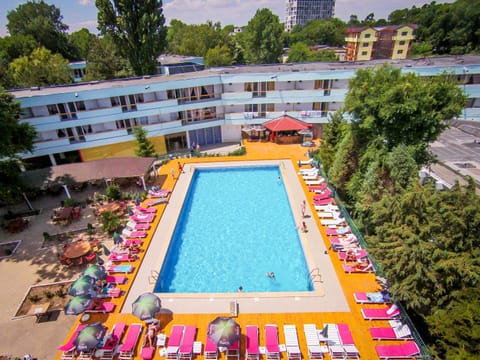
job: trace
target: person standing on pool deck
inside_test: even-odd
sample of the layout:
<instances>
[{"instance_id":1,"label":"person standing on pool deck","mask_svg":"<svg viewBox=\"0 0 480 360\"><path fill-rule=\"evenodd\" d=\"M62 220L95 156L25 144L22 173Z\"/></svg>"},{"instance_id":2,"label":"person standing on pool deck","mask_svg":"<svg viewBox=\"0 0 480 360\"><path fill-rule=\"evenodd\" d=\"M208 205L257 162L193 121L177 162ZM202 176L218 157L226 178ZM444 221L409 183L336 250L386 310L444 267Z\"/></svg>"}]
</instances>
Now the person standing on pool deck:
<instances>
[{"instance_id":1,"label":"person standing on pool deck","mask_svg":"<svg viewBox=\"0 0 480 360\"><path fill-rule=\"evenodd\" d=\"M172 179L175 179L175 171L173 167L171 170L171 173Z\"/></svg>"},{"instance_id":2,"label":"person standing on pool deck","mask_svg":"<svg viewBox=\"0 0 480 360\"><path fill-rule=\"evenodd\" d=\"M301 204L301 208L302 218L305 218L306 208L306 202L304 199L303 202Z\"/></svg>"}]
</instances>

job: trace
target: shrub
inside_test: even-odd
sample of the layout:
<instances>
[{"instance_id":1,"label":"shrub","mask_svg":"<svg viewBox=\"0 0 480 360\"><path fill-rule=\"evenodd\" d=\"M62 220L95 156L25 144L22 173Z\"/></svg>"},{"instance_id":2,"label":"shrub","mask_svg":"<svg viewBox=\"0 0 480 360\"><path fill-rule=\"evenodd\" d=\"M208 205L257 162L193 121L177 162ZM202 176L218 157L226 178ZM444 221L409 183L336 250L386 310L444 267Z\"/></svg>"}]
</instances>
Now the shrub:
<instances>
[{"instance_id":1,"label":"shrub","mask_svg":"<svg viewBox=\"0 0 480 360\"><path fill-rule=\"evenodd\" d=\"M32 303L36 303L39 302L42 298L38 295L32 295L28 298Z\"/></svg>"},{"instance_id":2,"label":"shrub","mask_svg":"<svg viewBox=\"0 0 480 360\"><path fill-rule=\"evenodd\" d=\"M246 154L246 150L245 146L241 146L241 147L229 153L228 156L242 156Z\"/></svg>"},{"instance_id":3,"label":"shrub","mask_svg":"<svg viewBox=\"0 0 480 360\"><path fill-rule=\"evenodd\" d=\"M122 196L122 193L120 189L121 188L116 185L111 185L107 187L106 192L108 198L114 200L120 200Z\"/></svg>"},{"instance_id":4,"label":"shrub","mask_svg":"<svg viewBox=\"0 0 480 360\"><path fill-rule=\"evenodd\" d=\"M120 220L118 216L113 212L109 211L105 211L101 216L102 230L109 233L112 233L117 230L120 225Z\"/></svg>"},{"instance_id":5,"label":"shrub","mask_svg":"<svg viewBox=\"0 0 480 360\"><path fill-rule=\"evenodd\" d=\"M43 232L43 236L45 241L51 240L52 239L49 233L47 232Z\"/></svg>"},{"instance_id":6,"label":"shrub","mask_svg":"<svg viewBox=\"0 0 480 360\"><path fill-rule=\"evenodd\" d=\"M67 198L69 199L64 200L64 207L74 207L78 204L77 200L76 200L72 198Z\"/></svg>"},{"instance_id":7,"label":"shrub","mask_svg":"<svg viewBox=\"0 0 480 360\"><path fill-rule=\"evenodd\" d=\"M63 290L65 289L58 289L55 293L55 295L61 298L63 298L68 294Z\"/></svg>"},{"instance_id":8,"label":"shrub","mask_svg":"<svg viewBox=\"0 0 480 360\"><path fill-rule=\"evenodd\" d=\"M52 292L47 290L48 291L44 291L44 294L47 299L51 299L56 295Z\"/></svg>"}]
</instances>

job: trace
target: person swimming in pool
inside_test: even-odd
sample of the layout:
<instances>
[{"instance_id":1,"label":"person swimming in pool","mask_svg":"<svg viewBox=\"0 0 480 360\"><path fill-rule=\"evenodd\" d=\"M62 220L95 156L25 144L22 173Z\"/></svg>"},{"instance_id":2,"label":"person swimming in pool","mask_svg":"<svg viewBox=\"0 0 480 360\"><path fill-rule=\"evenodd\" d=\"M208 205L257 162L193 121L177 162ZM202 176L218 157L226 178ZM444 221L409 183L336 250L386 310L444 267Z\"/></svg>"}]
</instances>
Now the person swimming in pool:
<instances>
[{"instance_id":1,"label":"person swimming in pool","mask_svg":"<svg viewBox=\"0 0 480 360\"><path fill-rule=\"evenodd\" d=\"M275 279L275 273L273 272L268 272L267 271L266 276L272 279Z\"/></svg>"}]
</instances>

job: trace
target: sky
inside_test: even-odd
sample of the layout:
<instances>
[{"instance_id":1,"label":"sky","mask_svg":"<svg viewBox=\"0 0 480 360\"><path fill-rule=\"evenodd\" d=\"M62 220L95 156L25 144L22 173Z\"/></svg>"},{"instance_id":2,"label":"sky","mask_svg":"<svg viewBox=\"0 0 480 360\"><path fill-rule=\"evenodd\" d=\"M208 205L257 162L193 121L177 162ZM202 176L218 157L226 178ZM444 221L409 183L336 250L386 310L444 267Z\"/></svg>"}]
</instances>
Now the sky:
<instances>
[{"instance_id":1,"label":"sky","mask_svg":"<svg viewBox=\"0 0 480 360\"><path fill-rule=\"evenodd\" d=\"M219 21L222 26L232 24L238 26L245 26L254 15L257 9L268 8L280 18L280 23L285 21L285 0L163 0L163 8L167 26L171 19L178 19L188 24L200 24L210 20L214 22ZM336 0L335 9L335 16L347 22L351 14L356 14L361 21L370 13L375 13L375 19L387 18L392 11L399 9L410 8L414 5L418 7L431 2L430 0ZM96 24L97 12L94 0L44 0L47 4L52 4L59 8L63 18L63 22L69 26L69 33L85 27L92 33L97 34ZM8 12L17 8L19 4L25 3L25 0L0 0L0 37L8 34L6 27ZM455 0L437 0L436 3L451 3Z\"/></svg>"}]
</instances>

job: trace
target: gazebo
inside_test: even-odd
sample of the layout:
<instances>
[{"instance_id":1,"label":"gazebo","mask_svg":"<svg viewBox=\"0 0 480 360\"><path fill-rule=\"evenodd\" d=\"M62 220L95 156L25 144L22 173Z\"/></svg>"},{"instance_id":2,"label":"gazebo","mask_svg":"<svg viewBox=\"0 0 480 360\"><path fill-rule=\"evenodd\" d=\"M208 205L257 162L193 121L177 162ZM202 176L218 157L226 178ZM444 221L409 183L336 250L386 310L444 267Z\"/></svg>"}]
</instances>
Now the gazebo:
<instances>
[{"instance_id":1,"label":"gazebo","mask_svg":"<svg viewBox=\"0 0 480 360\"><path fill-rule=\"evenodd\" d=\"M312 125L309 124L288 115L284 115L280 117L263 123L263 126L270 131L270 141L274 142L278 144L300 144L303 142L303 138L304 132L311 129Z\"/></svg>"}]
</instances>

